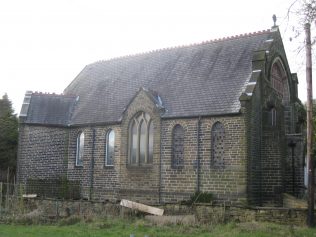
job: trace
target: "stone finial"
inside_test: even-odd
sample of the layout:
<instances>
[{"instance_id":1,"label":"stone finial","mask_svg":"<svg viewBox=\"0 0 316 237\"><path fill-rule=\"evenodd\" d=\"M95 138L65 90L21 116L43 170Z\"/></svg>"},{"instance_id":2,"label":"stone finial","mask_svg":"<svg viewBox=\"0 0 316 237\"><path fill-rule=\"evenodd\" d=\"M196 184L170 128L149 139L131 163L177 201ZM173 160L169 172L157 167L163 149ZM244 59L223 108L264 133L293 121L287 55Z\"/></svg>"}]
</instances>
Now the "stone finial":
<instances>
[{"instance_id":1,"label":"stone finial","mask_svg":"<svg viewBox=\"0 0 316 237\"><path fill-rule=\"evenodd\" d=\"M272 18L274 23L273 27L276 27L276 24L277 18L275 14L273 14Z\"/></svg>"}]
</instances>

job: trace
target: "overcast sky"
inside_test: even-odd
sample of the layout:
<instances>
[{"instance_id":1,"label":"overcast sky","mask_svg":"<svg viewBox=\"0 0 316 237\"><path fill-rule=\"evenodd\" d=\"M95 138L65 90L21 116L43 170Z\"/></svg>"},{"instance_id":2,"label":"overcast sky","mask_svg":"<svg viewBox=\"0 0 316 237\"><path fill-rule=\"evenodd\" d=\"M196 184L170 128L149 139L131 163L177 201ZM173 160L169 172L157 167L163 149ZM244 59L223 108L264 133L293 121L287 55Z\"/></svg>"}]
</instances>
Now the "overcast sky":
<instances>
[{"instance_id":1,"label":"overcast sky","mask_svg":"<svg viewBox=\"0 0 316 237\"><path fill-rule=\"evenodd\" d=\"M19 113L26 90L55 93L62 93L63 90L87 64L100 60L162 48L199 42L227 36L269 29L273 24L272 15L276 13L286 49L292 72L299 72L299 96L302 101L306 100L306 91L303 61L304 53L298 56L295 52L298 42L290 42L291 28L285 19L288 8L292 0L241 0L237 1L209 0L111 0L53 0L49 1L41 0L1 0L0 5L0 96L6 93L13 102L15 112Z\"/></svg>"}]
</instances>

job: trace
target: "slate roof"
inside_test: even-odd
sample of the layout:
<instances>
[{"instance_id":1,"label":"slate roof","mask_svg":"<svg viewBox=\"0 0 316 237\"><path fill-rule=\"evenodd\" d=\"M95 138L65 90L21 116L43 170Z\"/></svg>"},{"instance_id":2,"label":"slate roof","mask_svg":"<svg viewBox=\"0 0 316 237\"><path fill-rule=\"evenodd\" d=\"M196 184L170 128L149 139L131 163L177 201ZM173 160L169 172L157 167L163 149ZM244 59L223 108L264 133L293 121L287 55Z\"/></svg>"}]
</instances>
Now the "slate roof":
<instances>
[{"instance_id":1,"label":"slate roof","mask_svg":"<svg viewBox=\"0 0 316 237\"><path fill-rule=\"evenodd\" d=\"M64 91L64 96L80 96L74 107L72 107L74 99L49 99L42 97L32 100L29 113L27 120L48 123L63 123L67 121L72 125L91 123L108 123L119 122L123 112L140 88L144 88L155 93L161 99L165 112L162 117L167 118L178 117L233 114L240 112L240 103L239 98L247 83L252 73L252 58L253 52L261 47L266 40L272 38L272 33L268 31L256 33L206 42L199 44L159 50L132 56L128 56L94 63L87 65ZM58 110L60 114L51 118L48 116L56 114L50 110L54 111ZM74 108L70 120L70 108ZM43 106L45 111L40 111ZM62 107L59 111L58 106Z\"/></svg>"},{"instance_id":2,"label":"slate roof","mask_svg":"<svg viewBox=\"0 0 316 237\"><path fill-rule=\"evenodd\" d=\"M38 124L63 125L68 125L70 122L71 114L74 108L75 102L76 102L76 98L72 96L68 96L51 94L33 93L31 96L30 104L28 108L27 115L25 122L27 123Z\"/></svg>"}]
</instances>

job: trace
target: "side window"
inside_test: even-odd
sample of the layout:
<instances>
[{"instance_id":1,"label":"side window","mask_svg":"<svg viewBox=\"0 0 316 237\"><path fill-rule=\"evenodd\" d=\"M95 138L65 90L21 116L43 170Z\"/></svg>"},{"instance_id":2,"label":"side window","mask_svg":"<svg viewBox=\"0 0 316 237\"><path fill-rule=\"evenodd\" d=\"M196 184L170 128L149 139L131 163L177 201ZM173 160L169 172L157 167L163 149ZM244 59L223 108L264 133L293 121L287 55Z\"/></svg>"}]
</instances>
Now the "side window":
<instances>
[{"instance_id":1,"label":"side window","mask_svg":"<svg viewBox=\"0 0 316 237\"><path fill-rule=\"evenodd\" d=\"M270 115L271 123L270 123L272 127L275 127L277 123L277 112L275 108L271 108L270 113Z\"/></svg>"},{"instance_id":2,"label":"side window","mask_svg":"<svg viewBox=\"0 0 316 237\"><path fill-rule=\"evenodd\" d=\"M83 166L83 162L84 148L84 134L85 133L81 132L77 135L76 153L76 166Z\"/></svg>"},{"instance_id":3,"label":"side window","mask_svg":"<svg viewBox=\"0 0 316 237\"><path fill-rule=\"evenodd\" d=\"M115 133L112 129L108 131L106 135L106 138L105 143L106 141L105 148L105 166L113 166L114 164L114 159L115 141Z\"/></svg>"},{"instance_id":4,"label":"side window","mask_svg":"<svg viewBox=\"0 0 316 237\"><path fill-rule=\"evenodd\" d=\"M225 130L223 124L219 122L216 122L213 126L211 132L211 165L216 168L224 168L224 162L225 142Z\"/></svg>"},{"instance_id":5,"label":"side window","mask_svg":"<svg viewBox=\"0 0 316 237\"><path fill-rule=\"evenodd\" d=\"M180 168L184 166L184 130L182 126L178 124L173 128L172 139L172 163L171 161L172 168Z\"/></svg>"},{"instance_id":6,"label":"side window","mask_svg":"<svg viewBox=\"0 0 316 237\"><path fill-rule=\"evenodd\" d=\"M154 125L148 113L141 112L136 115L132 120L130 124L129 131L129 163L138 165L141 164L148 164L153 162L153 151L154 129Z\"/></svg>"},{"instance_id":7,"label":"side window","mask_svg":"<svg viewBox=\"0 0 316 237\"><path fill-rule=\"evenodd\" d=\"M290 95L288 81L287 73L286 72L281 61L282 60L277 59L273 64L271 70L271 85L278 93L282 98L282 103L285 105L289 103L290 101Z\"/></svg>"}]
</instances>

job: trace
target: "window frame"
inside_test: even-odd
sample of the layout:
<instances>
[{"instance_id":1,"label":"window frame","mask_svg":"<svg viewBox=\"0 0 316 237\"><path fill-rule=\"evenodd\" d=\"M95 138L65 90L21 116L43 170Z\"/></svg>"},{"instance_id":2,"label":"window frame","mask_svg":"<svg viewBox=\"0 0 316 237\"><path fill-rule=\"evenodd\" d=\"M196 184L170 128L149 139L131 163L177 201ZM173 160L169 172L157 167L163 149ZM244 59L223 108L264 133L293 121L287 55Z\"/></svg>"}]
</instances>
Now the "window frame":
<instances>
[{"instance_id":1,"label":"window frame","mask_svg":"<svg viewBox=\"0 0 316 237\"><path fill-rule=\"evenodd\" d=\"M277 111L275 107L272 107L270 111L271 120L271 124L269 124L273 127L276 127L277 125Z\"/></svg>"},{"instance_id":2,"label":"window frame","mask_svg":"<svg viewBox=\"0 0 316 237\"><path fill-rule=\"evenodd\" d=\"M171 167L174 169L180 169L184 167L184 150L185 136L185 132L184 127L179 124L177 124L173 127L172 132L172 152L171 163ZM181 129L182 135L181 139L182 141L181 148L182 152L182 156L180 160L178 157L175 157L176 153L175 144L175 135L176 129Z\"/></svg>"},{"instance_id":3,"label":"window frame","mask_svg":"<svg viewBox=\"0 0 316 237\"><path fill-rule=\"evenodd\" d=\"M114 129L110 129L106 132L105 139L105 149L104 166L107 167L112 167L114 166L115 154L115 133ZM113 145L113 151L112 164L109 164L109 152L110 136L112 132L113 134L113 140L114 138Z\"/></svg>"},{"instance_id":4,"label":"window frame","mask_svg":"<svg viewBox=\"0 0 316 237\"><path fill-rule=\"evenodd\" d=\"M225 127L223 123L219 121L217 121L212 125L211 132L211 167L216 168L224 168L225 166L224 158L225 156L225 142L226 136ZM217 140L215 137L219 135L219 132L221 132L222 133L223 141L222 140L223 146L223 152L221 155L220 160L217 158L218 154L215 158L215 147ZM215 127L217 124L222 126L221 127L222 131L220 131L214 130L218 128Z\"/></svg>"},{"instance_id":5,"label":"window frame","mask_svg":"<svg viewBox=\"0 0 316 237\"><path fill-rule=\"evenodd\" d=\"M142 111L135 114L132 118L129 124L128 135L128 165L133 166L143 166L152 165L153 163L154 138L154 125L152 120L150 114ZM141 133L141 128L145 122L145 129L146 129L144 147L145 148L144 161L141 161L141 138L142 134ZM136 144L136 152L132 147ZM150 143L152 140L152 147L150 147ZM136 131L136 137L134 133L132 133ZM135 154L135 162L133 158ZM135 143L134 138L137 138Z\"/></svg>"},{"instance_id":6,"label":"window frame","mask_svg":"<svg viewBox=\"0 0 316 237\"><path fill-rule=\"evenodd\" d=\"M77 134L76 141L76 155L75 166L78 167L83 167L84 148L85 139L85 135L83 131L81 131Z\"/></svg>"},{"instance_id":7,"label":"window frame","mask_svg":"<svg viewBox=\"0 0 316 237\"><path fill-rule=\"evenodd\" d=\"M288 104L290 100L290 90L289 79L288 74L284 65L283 61L280 57L276 57L271 65L269 78L271 85L272 88L281 96L282 104Z\"/></svg>"}]
</instances>

